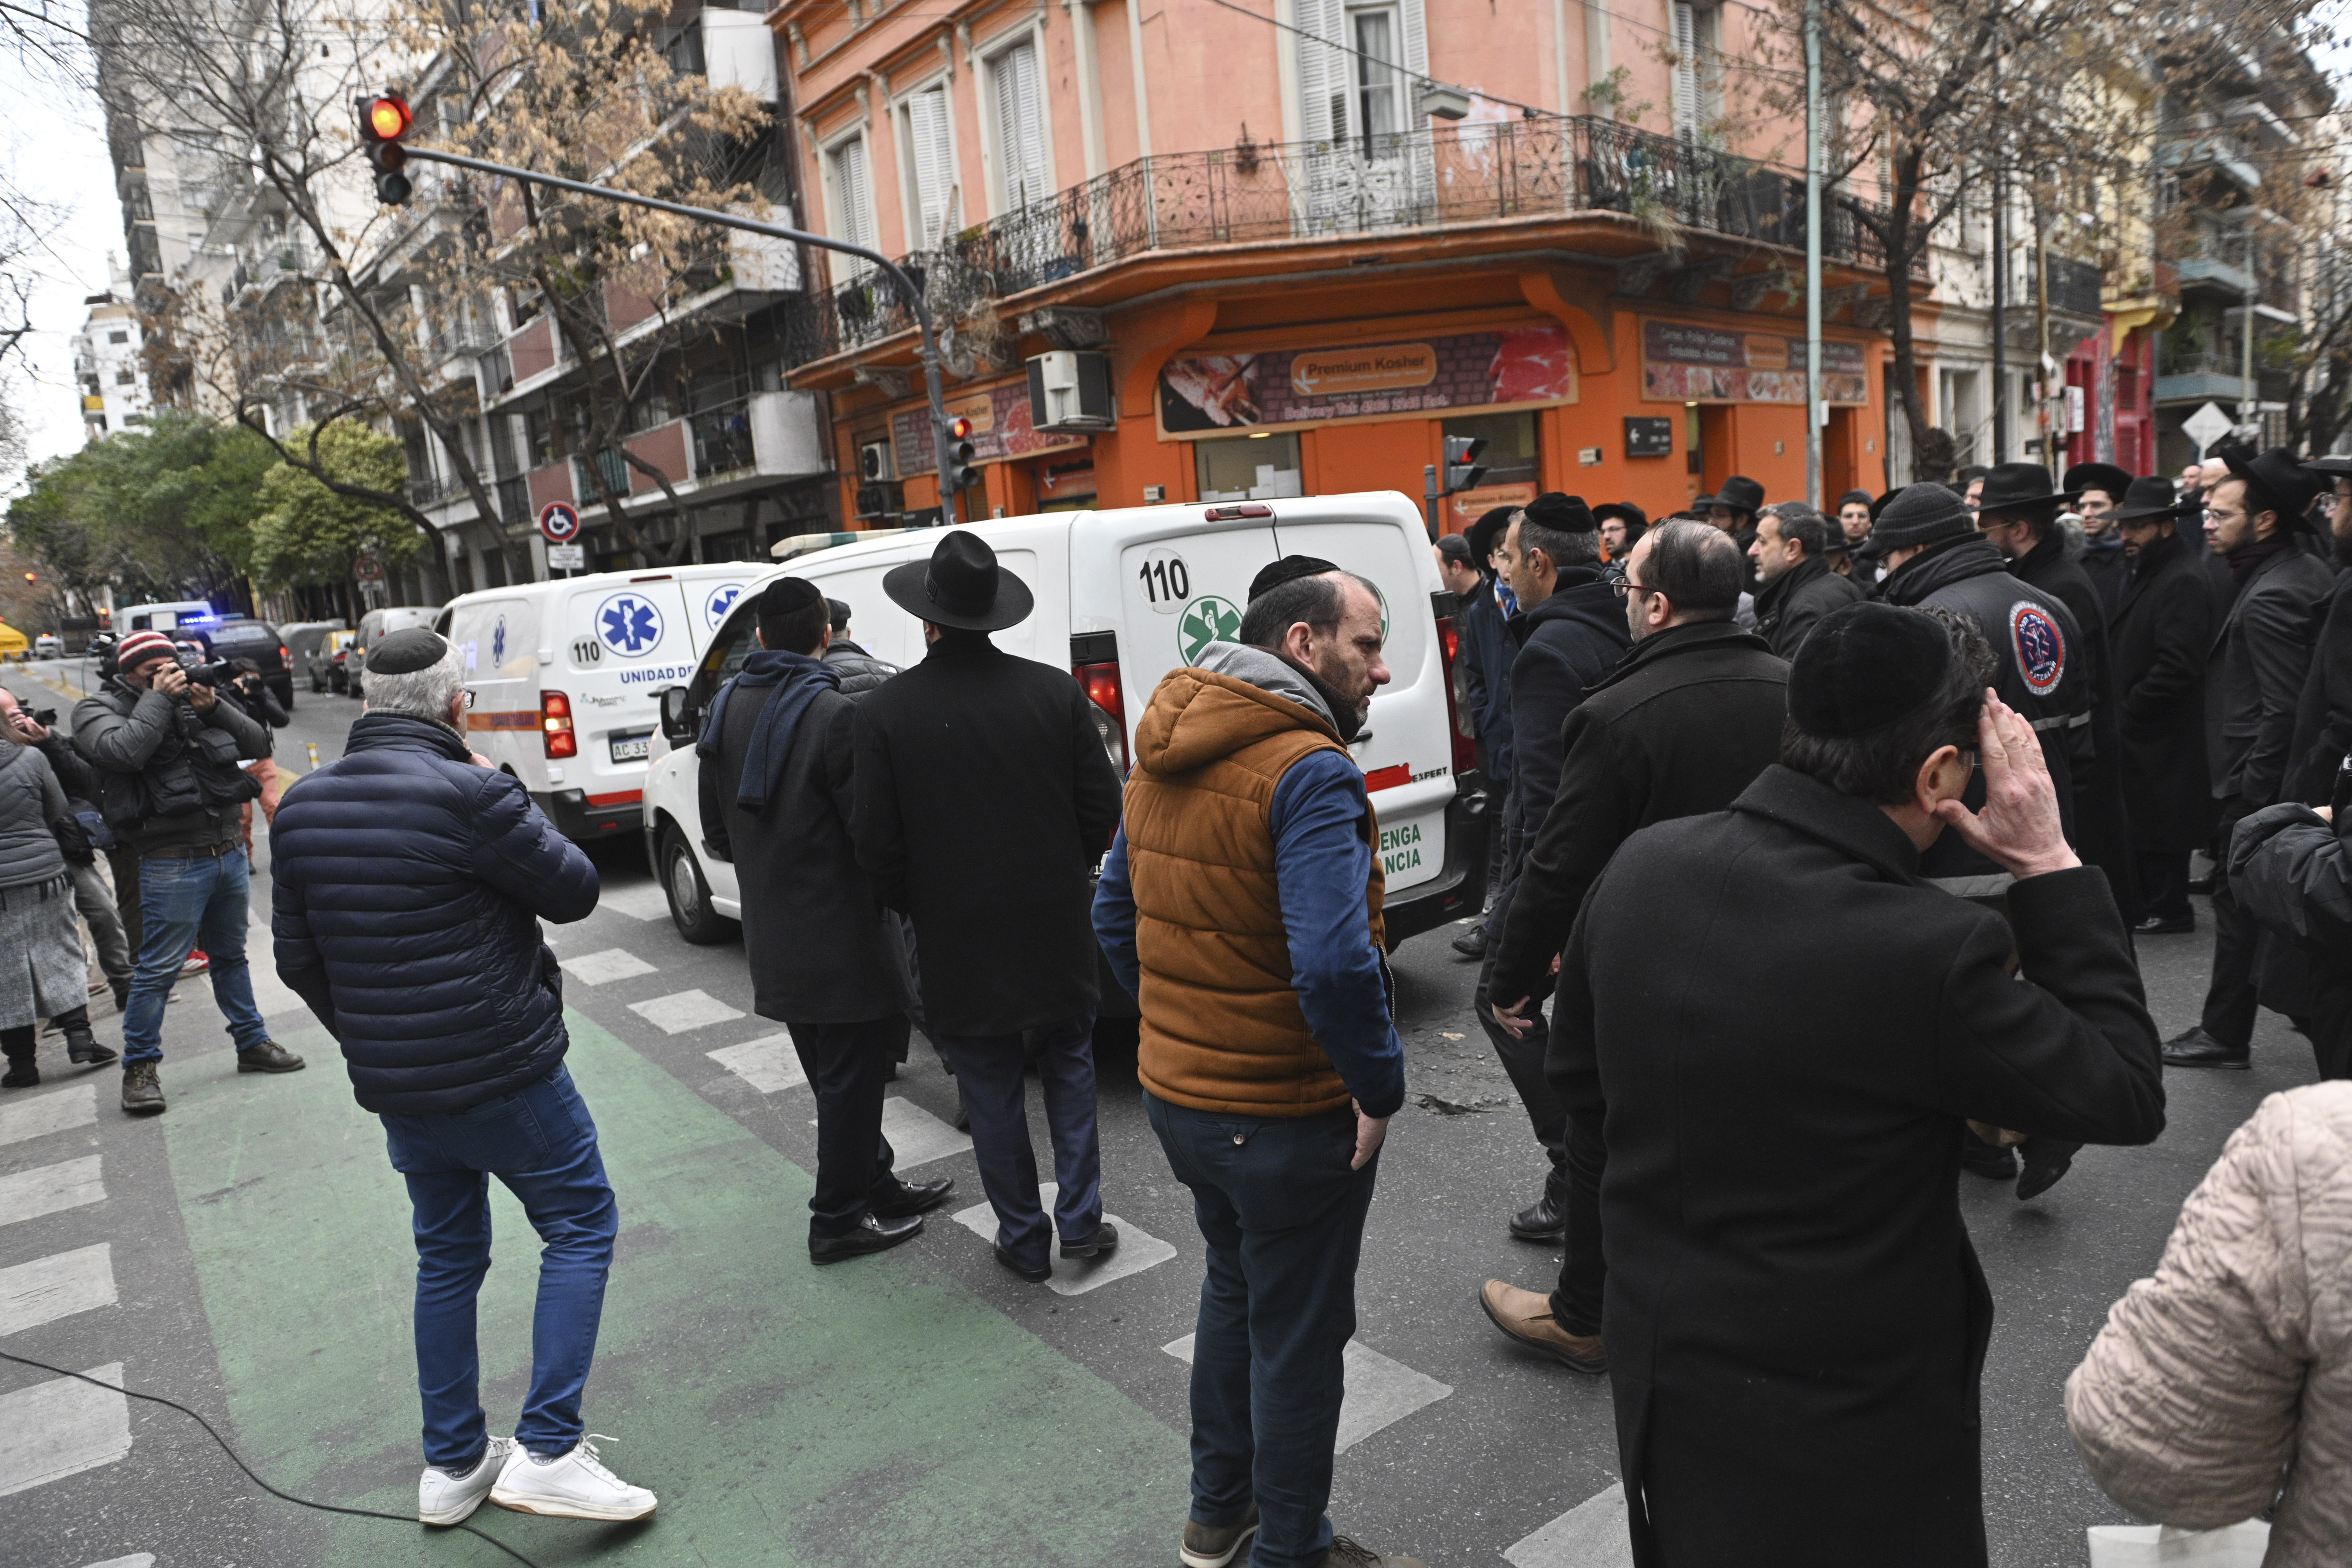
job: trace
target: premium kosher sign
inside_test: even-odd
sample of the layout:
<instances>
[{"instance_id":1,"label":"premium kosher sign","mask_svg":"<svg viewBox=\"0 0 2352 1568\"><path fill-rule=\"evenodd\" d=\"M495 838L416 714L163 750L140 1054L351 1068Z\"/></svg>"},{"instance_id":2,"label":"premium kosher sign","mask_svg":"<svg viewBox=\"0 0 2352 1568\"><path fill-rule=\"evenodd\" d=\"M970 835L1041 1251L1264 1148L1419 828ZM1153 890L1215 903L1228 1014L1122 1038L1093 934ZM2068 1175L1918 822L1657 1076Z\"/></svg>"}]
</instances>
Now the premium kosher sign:
<instances>
[{"instance_id":1,"label":"premium kosher sign","mask_svg":"<svg viewBox=\"0 0 2352 1568\"><path fill-rule=\"evenodd\" d=\"M1780 403L1801 406L1805 400L1805 341L1775 333L1749 333L1684 322L1646 320L1641 325L1644 401ZM1861 344L1825 338L1822 344L1822 397L1831 404L1861 405L1868 402L1866 366Z\"/></svg>"},{"instance_id":2,"label":"premium kosher sign","mask_svg":"<svg viewBox=\"0 0 2352 1568\"><path fill-rule=\"evenodd\" d=\"M946 402L947 416L970 418L975 461L984 462L1087 446L1087 435L1036 431L1032 424L1025 377ZM927 409L919 406L893 415L890 433L899 475L935 471L937 465Z\"/></svg>"},{"instance_id":3,"label":"premium kosher sign","mask_svg":"<svg viewBox=\"0 0 2352 1568\"><path fill-rule=\"evenodd\" d=\"M1162 367L1158 388L1161 432L1180 436L1423 412L1576 402L1578 374L1564 328L1552 325L1443 336L1411 342L1178 358Z\"/></svg>"}]
</instances>

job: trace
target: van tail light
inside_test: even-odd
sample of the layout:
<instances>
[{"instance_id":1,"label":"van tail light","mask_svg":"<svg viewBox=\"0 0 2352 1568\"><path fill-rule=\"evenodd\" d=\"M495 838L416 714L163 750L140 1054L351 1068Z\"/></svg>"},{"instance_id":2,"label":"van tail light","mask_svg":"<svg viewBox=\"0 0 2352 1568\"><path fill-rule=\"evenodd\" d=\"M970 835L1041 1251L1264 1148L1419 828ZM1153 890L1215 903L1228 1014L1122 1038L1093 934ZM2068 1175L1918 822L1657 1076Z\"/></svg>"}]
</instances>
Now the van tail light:
<instances>
[{"instance_id":1,"label":"van tail light","mask_svg":"<svg viewBox=\"0 0 2352 1568\"><path fill-rule=\"evenodd\" d=\"M544 754L550 760L572 758L577 754L577 743L568 696L561 691L548 690L542 693L541 707Z\"/></svg>"},{"instance_id":2,"label":"van tail light","mask_svg":"<svg viewBox=\"0 0 2352 1568\"><path fill-rule=\"evenodd\" d=\"M1438 616L1436 623L1452 742L1453 772L1458 776L1470 773L1478 766L1475 739L1465 731L1457 698L1454 672L1460 651L1460 630L1455 616Z\"/></svg>"},{"instance_id":3,"label":"van tail light","mask_svg":"<svg viewBox=\"0 0 2352 1568\"><path fill-rule=\"evenodd\" d=\"M1119 666L1115 662L1074 666L1073 674L1096 709L1105 751L1123 779L1129 771L1128 745Z\"/></svg>"}]
</instances>

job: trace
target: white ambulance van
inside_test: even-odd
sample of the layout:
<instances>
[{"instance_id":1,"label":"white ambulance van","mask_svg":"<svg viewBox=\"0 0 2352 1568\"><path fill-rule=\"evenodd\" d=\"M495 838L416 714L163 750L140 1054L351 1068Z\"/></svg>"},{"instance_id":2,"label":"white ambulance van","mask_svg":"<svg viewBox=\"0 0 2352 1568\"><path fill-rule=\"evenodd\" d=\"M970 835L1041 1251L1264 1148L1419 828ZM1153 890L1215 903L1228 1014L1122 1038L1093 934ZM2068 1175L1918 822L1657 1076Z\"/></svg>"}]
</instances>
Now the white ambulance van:
<instances>
[{"instance_id":1,"label":"white ambulance van","mask_svg":"<svg viewBox=\"0 0 2352 1568\"><path fill-rule=\"evenodd\" d=\"M463 651L473 705L468 716L469 741L492 764L516 776L562 832L582 842L619 836L639 827L643 788L661 689L690 679L703 652L747 584L772 570L767 563L740 562L583 575L477 592L452 600L435 626Z\"/></svg>"},{"instance_id":2,"label":"white ambulance van","mask_svg":"<svg viewBox=\"0 0 2352 1568\"><path fill-rule=\"evenodd\" d=\"M1107 750L1124 775L1134 728L1163 675L1192 662L1209 641L1236 636L1250 582L1264 566L1286 554L1318 555L1370 579L1381 591L1391 682L1373 697L1366 730L1350 750L1363 771L1379 823L1390 943L1477 911L1483 902L1486 826L1475 776L1475 747L1456 719L1451 668L1456 645L1454 596L1442 587L1418 505L1395 491L1337 496L1056 513L968 524L1034 592L1034 613L992 638L1003 650L1071 670L1096 704ZM753 650L751 602L772 577L800 575L851 606L851 637L877 658L908 667L925 656L920 623L884 595L881 578L894 565L929 557L939 534L920 530L806 553L752 580L680 689L665 694L642 816L649 858L665 884L676 924L690 942L724 941L741 910L733 866L711 859L701 847L695 740L715 689Z\"/></svg>"}]
</instances>

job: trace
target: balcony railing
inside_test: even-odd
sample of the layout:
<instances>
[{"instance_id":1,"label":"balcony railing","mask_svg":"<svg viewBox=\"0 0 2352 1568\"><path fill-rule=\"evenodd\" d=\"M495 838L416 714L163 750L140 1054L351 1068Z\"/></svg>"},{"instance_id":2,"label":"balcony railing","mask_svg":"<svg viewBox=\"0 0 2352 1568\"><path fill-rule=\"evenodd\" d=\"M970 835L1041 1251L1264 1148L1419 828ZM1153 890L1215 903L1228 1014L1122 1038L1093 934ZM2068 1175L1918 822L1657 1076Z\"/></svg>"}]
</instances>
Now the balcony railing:
<instances>
[{"instance_id":1,"label":"balcony railing","mask_svg":"<svg viewBox=\"0 0 2352 1568\"><path fill-rule=\"evenodd\" d=\"M982 300L1010 295L1139 254L1202 246L1444 229L1474 223L1591 210L1619 212L1652 229L1663 247L1684 229L1796 249L1805 244L1804 178L1778 166L1593 117L1547 117L1492 124L1448 126L1377 138L1259 146L1145 157L962 233L939 251L911 253L903 261L938 318L954 320ZM912 316L881 275L866 269L840 284L814 314L803 358L838 353L912 327ZM1834 205L1823 213L1823 253L1831 258L1883 271L1883 247L1849 211ZM1913 272L1925 278L1924 254Z\"/></svg>"},{"instance_id":2,"label":"balcony railing","mask_svg":"<svg viewBox=\"0 0 2352 1568\"><path fill-rule=\"evenodd\" d=\"M693 450L694 475L698 479L754 468L757 463L748 397L689 415L688 421Z\"/></svg>"}]
</instances>

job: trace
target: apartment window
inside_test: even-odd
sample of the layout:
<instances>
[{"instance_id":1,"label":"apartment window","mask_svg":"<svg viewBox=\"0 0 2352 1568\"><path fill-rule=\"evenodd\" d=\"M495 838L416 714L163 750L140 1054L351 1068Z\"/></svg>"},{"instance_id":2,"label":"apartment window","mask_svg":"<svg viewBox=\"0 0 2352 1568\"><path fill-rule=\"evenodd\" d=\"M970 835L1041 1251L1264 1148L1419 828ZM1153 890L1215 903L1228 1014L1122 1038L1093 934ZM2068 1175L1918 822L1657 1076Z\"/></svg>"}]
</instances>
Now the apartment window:
<instances>
[{"instance_id":1,"label":"apartment window","mask_svg":"<svg viewBox=\"0 0 2352 1568\"><path fill-rule=\"evenodd\" d=\"M127 344L129 341L129 335L127 331L116 331L109 332L108 341L110 344Z\"/></svg>"},{"instance_id":2,"label":"apartment window","mask_svg":"<svg viewBox=\"0 0 2352 1568\"><path fill-rule=\"evenodd\" d=\"M988 78L993 106L996 147L1000 171L1000 211L1010 211L1052 195L1050 164L1037 52L1034 38L1025 37L989 58Z\"/></svg>"},{"instance_id":3,"label":"apartment window","mask_svg":"<svg viewBox=\"0 0 2352 1568\"><path fill-rule=\"evenodd\" d=\"M115 383L120 385L125 385L133 384L135 381L135 373L130 369L126 368L117 371L115 377Z\"/></svg>"},{"instance_id":4,"label":"apartment window","mask_svg":"<svg viewBox=\"0 0 2352 1568\"><path fill-rule=\"evenodd\" d=\"M906 161L903 187L908 192L908 224L915 249L939 249L946 235L961 227L958 211L955 163L948 89L944 83L918 91L900 107L900 140Z\"/></svg>"},{"instance_id":5,"label":"apartment window","mask_svg":"<svg viewBox=\"0 0 2352 1568\"><path fill-rule=\"evenodd\" d=\"M1295 433L1269 433L1259 436L1195 441L1194 445L1199 500L1204 503L1303 496L1299 437Z\"/></svg>"},{"instance_id":6,"label":"apartment window","mask_svg":"<svg viewBox=\"0 0 2352 1568\"><path fill-rule=\"evenodd\" d=\"M1704 138L1707 125L1722 113L1720 59L1720 10L1716 5L1683 0L1670 0L1674 57L1672 109L1675 133L1688 142Z\"/></svg>"},{"instance_id":7,"label":"apartment window","mask_svg":"<svg viewBox=\"0 0 2352 1568\"><path fill-rule=\"evenodd\" d=\"M835 237L871 248L875 246L876 227L873 215L866 146L863 134L850 136L828 149L825 155L828 192L832 205L831 226ZM861 272L866 264L852 259L853 268Z\"/></svg>"},{"instance_id":8,"label":"apartment window","mask_svg":"<svg viewBox=\"0 0 2352 1568\"><path fill-rule=\"evenodd\" d=\"M1404 126L1403 78L1396 63L1401 58L1399 16L1392 5L1350 8L1347 16L1349 44L1355 52L1350 58L1350 96L1354 110L1353 128L1366 158L1377 157ZM1335 132L1345 121L1335 113Z\"/></svg>"}]
</instances>

